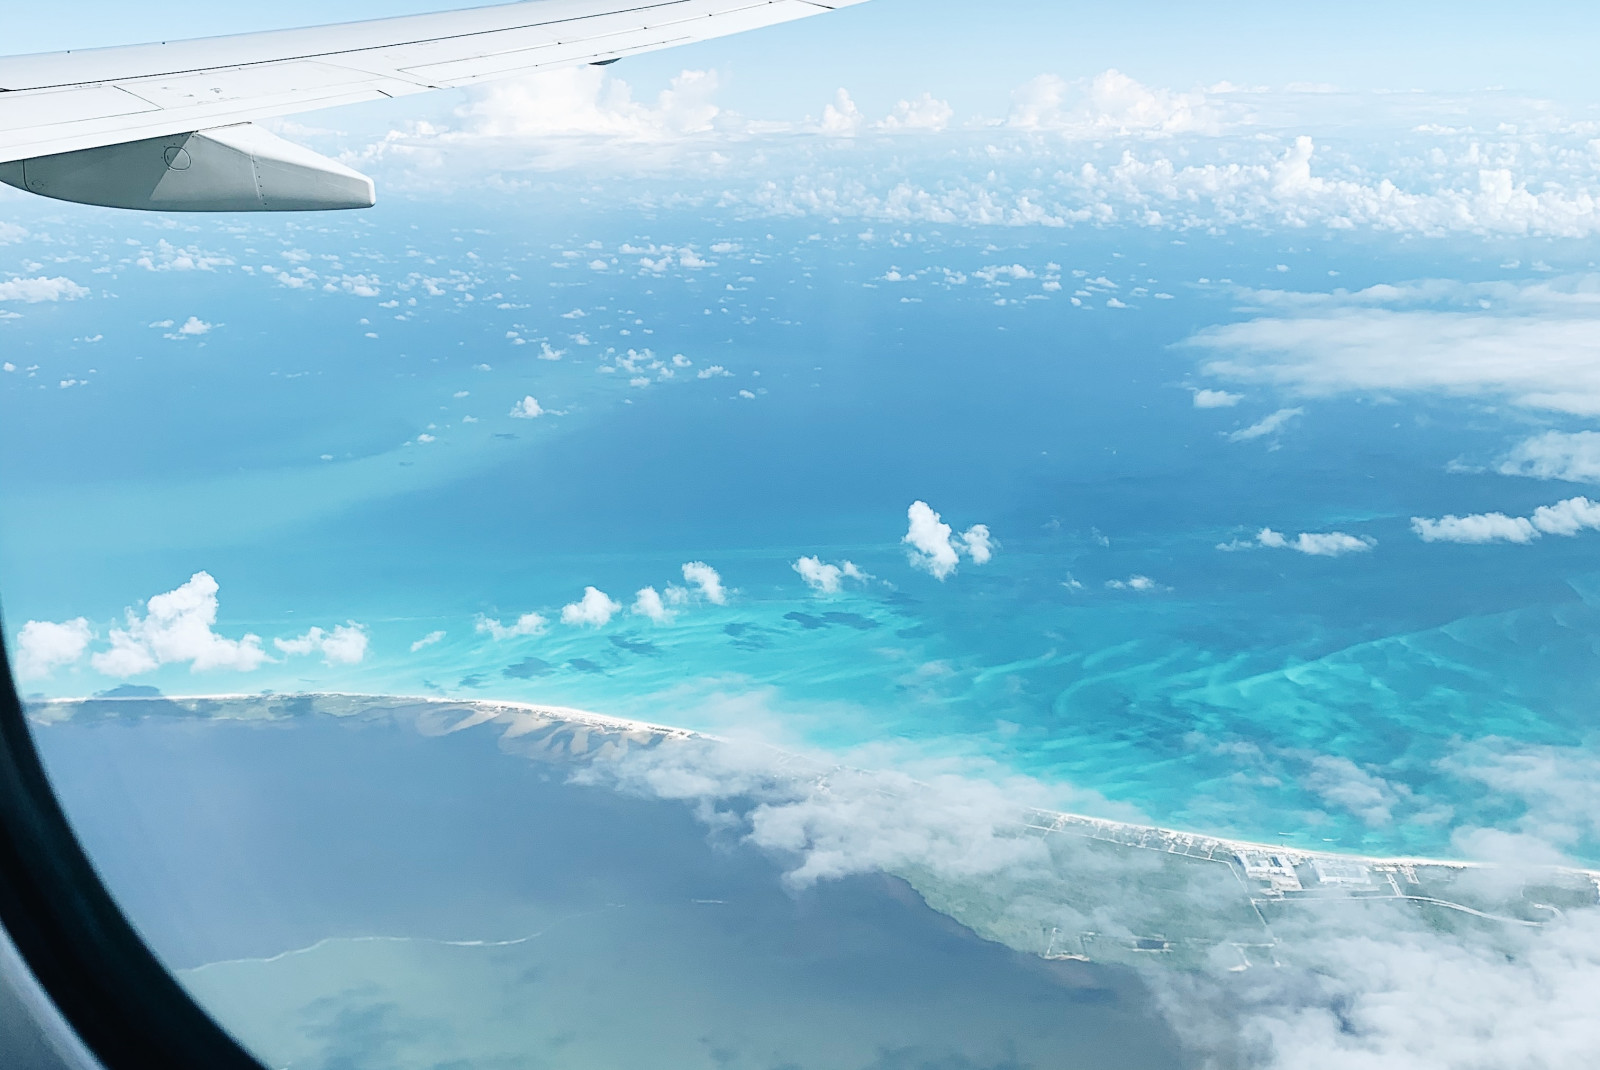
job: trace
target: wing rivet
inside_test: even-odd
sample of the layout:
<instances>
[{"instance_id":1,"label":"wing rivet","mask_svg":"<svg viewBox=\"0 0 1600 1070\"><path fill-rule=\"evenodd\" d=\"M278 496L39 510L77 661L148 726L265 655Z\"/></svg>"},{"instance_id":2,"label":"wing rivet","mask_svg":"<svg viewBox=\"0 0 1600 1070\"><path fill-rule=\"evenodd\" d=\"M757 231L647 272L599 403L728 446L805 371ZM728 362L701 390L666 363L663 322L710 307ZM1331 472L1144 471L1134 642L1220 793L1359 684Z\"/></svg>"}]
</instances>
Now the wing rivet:
<instances>
[{"instance_id":1,"label":"wing rivet","mask_svg":"<svg viewBox=\"0 0 1600 1070\"><path fill-rule=\"evenodd\" d=\"M163 152L163 157L169 170L180 171L187 170L191 165L191 158L186 149L180 146L170 146Z\"/></svg>"}]
</instances>

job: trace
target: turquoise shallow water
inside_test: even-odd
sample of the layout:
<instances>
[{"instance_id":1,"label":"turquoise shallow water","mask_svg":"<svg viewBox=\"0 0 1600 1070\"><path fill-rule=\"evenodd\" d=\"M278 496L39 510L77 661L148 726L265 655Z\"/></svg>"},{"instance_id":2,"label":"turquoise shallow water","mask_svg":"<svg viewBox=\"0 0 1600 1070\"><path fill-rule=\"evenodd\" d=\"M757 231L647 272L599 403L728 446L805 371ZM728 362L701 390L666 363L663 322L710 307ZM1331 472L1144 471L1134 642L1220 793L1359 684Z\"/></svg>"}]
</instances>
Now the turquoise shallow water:
<instances>
[{"instance_id":1,"label":"turquoise shallow water","mask_svg":"<svg viewBox=\"0 0 1600 1070\"><path fill-rule=\"evenodd\" d=\"M1170 236L1125 230L860 232L857 227L575 207L568 215L458 207L434 216L400 203L352 224L202 222L175 234L120 220L115 234L60 217L31 224L66 265L100 264L93 295L0 322L7 358L20 369L0 379L0 447L31 460L0 483L0 572L12 639L22 621L87 618L102 650L124 611L206 569L220 584L219 634L259 633L273 661L247 673L166 665L130 681L175 692L329 689L519 698L838 750L894 739L916 754L979 758L1060 786L1063 801L1206 831L1381 853L1452 854L1464 829L1521 822L1535 803L1476 772L1484 752L1590 755L1599 626L1592 535L1523 547L1424 545L1409 532L1409 517L1493 509L1519 514L1582 489L1493 474L1493 462L1532 426L1528 416L1472 400L1422 395L1301 399L1250 386L1236 408L1196 409L1200 356L1182 343L1202 328L1247 317L1240 286L1348 287L1487 268L1421 242L1345 250L1308 238ZM593 585L627 606L638 588L685 584L683 564L709 563L731 593L723 604L692 596L669 625L623 611L600 629L560 624L561 609ZM957 528L986 524L1000 545L989 564L966 562L942 582L910 565L900 538L919 499ZM1375 541L1372 551L1336 558L1215 548L1266 526L1289 532L1339 530ZM358 665L280 652L271 642L354 621L371 637ZM791 567L804 555L855 563L873 578L819 597ZM124 683L81 660L24 683L39 694L84 694ZM152 273L133 261L163 240L212 255L210 269ZM1233 442L1227 435L1285 406L1302 408L1281 434ZM543 633L495 639L476 623L545 616ZM178 340L153 324L195 315L213 328ZM642 267L690 244L706 266ZM266 273L305 267L317 284L290 288ZM4 248L17 264L47 246L39 237ZM1600 848L1576 833L1564 848L1592 862ZM530 394L545 412L534 420L507 415Z\"/></svg>"}]
</instances>

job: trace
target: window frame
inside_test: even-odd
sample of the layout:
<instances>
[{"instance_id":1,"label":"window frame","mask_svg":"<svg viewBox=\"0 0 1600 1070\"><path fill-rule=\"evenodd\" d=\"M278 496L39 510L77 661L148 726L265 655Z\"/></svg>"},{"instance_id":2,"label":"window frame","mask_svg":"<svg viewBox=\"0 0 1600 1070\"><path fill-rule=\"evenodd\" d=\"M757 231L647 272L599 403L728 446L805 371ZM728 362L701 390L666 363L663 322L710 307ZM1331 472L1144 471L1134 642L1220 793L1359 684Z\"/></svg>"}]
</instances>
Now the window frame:
<instances>
[{"instance_id":1,"label":"window frame","mask_svg":"<svg viewBox=\"0 0 1600 1070\"><path fill-rule=\"evenodd\" d=\"M0 641L0 862L0 922L26 966L68 1026L106 1070L266 1070L211 1018L160 962L113 899L75 835L45 771L12 672L4 641Z\"/></svg>"}]
</instances>

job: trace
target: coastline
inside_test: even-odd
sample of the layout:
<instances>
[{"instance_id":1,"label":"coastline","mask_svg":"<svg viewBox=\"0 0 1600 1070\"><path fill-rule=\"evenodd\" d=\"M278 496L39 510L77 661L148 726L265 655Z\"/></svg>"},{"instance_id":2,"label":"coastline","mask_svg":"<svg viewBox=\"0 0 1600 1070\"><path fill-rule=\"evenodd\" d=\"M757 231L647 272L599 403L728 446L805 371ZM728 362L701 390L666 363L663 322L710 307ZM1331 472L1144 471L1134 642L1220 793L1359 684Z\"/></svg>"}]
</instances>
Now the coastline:
<instances>
[{"instance_id":1,"label":"coastline","mask_svg":"<svg viewBox=\"0 0 1600 1070\"><path fill-rule=\"evenodd\" d=\"M264 695L257 693L214 693L183 695L61 697L24 701L31 719L38 707L79 706L88 703L232 703L303 699L332 699L356 703L402 704L429 707L474 709L476 713L446 727L445 732L461 731L509 717L505 738L513 739L555 724L578 726L635 740L729 742L725 737L681 727L576 708L521 701L332 691L310 691ZM1305 848L1286 844L1237 838L1061 811L1022 807L1018 812L1024 826L1042 833L1072 832L1125 846L1211 860L1220 855L1277 854L1299 863L1321 858L1384 867L1434 867L1457 870L1496 868L1495 864L1471 860L1362 854L1353 852ZM1544 868L1600 880L1600 869L1563 865ZM774 752L791 757L803 757L773 746Z\"/></svg>"},{"instance_id":2,"label":"coastline","mask_svg":"<svg viewBox=\"0 0 1600 1070\"><path fill-rule=\"evenodd\" d=\"M786 858L782 881L795 890L851 873L877 872L902 881L930 907L987 940L1036 957L1131 965L1160 961L1167 968L1203 971L1225 961L1231 971L1285 965L1331 934L1359 935L1389 925L1417 925L1494 944L1511 931L1536 931L1576 910L1600 907L1600 871L1571 866L1512 868L1477 862L1320 851L1031 807L979 789L974 801L948 797L940 786L882 770L858 769L767 745L771 762L717 764L714 750L738 741L669 725L540 703L332 692L286 694L132 695L42 700L28 704L30 718L41 725L71 723L78 714L275 723L314 716L403 723L428 738L493 724L501 752L576 773L562 780L694 807L697 818ZM712 747L684 764L652 764L661 748L692 743ZM609 760L634 755L644 764Z\"/></svg>"}]
</instances>

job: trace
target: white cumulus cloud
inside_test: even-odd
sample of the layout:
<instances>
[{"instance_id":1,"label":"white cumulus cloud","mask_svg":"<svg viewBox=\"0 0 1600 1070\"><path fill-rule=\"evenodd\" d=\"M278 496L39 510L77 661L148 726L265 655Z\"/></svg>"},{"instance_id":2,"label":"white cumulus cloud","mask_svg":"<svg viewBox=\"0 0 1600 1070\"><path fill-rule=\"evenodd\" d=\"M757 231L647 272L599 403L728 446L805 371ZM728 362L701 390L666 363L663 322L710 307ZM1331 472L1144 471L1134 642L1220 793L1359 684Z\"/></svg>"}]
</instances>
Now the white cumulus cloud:
<instances>
[{"instance_id":1,"label":"white cumulus cloud","mask_svg":"<svg viewBox=\"0 0 1600 1070\"><path fill-rule=\"evenodd\" d=\"M191 315L183 324L164 336L169 339L178 340L199 337L209 333L215 328L214 324L203 320L196 316Z\"/></svg>"},{"instance_id":2,"label":"white cumulus cloud","mask_svg":"<svg viewBox=\"0 0 1600 1070\"><path fill-rule=\"evenodd\" d=\"M686 582L696 589L709 602L719 605L727 604L727 590L723 587L719 572L704 562L696 561L687 563L682 566L682 574Z\"/></svg>"},{"instance_id":3,"label":"white cumulus cloud","mask_svg":"<svg viewBox=\"0 0 1600 1070\"><path fill-rule=\"evenodd\" d=\"M909 548L908 555L912 565L925 571L942 581L955 571L959 562L959 556L951 540L952 528L925 502L917 500L908 509L909 528L902 540Z\"/></svg>"},{"instance_id":4,"label":"white cumulus cloud","mask_svg":"<svg viewBox=\"0 0 1600 1070\"><path fill-rule=\"evenodd\" d=\"M548 622L542 615L532 612L522 614L510 625L503 624L499 619L491 618L481 615L476 619L475 630L480 634L488 634L498 641L503 641L510 638L537 635L545 630Z\"/></svg>"},{"instance_id":5,"label":"white cumulus cloud","mask_svg":"<svg viewBox=\"0 0 1600 1070\"><path fill-rule=\"evenodd\" d=\"M959 539L960 546L975 565L983 565L990 561L998 544L993 538L987 525L977 524L971 526Z\"/></svg>"},{"instance_id":6,"label":"white cumulus cloud","mask_svg":"<svg viewBox=\"0 0 1600 1070\"><path fill-rule=\"evenodd\" d=\"M876 125L879 129L893 131L900 130L938 132L945 130L950 124L954 115L953 109L946 101L934 98L930 93L924 92L921 96L911 100L902 100L898 102L892 112Z\"/></svg>"},{"instance_id":7,"label":"white cumulus cloud","mask_svg":"<svg viewBox=\"0 0 1600 1070\"><path fill-rule=\"evenodd\" d=\"M633 615L643 616L658 624L670 623L676 614L664 604L661 594L651 585L639 590L630 611Z\"/></svg>"},{"instance_id":8,"label":"white cumulus cloud","mask_svg":"<svg viewBox=\"0 0 1600 1070\"><path fill-rule=\"evenodd\" d=\"M1512 516L1498 512L1462 516L1448 515L1436 519L1412 517L1412 528L1419 537L1428 542L1486 543L1503 542L1526 544L1544 535L1574 536L1583 531L1600 528L1600 504L1580 496L1537 508L1530 517Z\"/></svg>"},{"instance_id":9,"label":"white cumulus cloud","mask_svg":"<svg viewBox=\"0 0 1600 1070\"><path fill-rule=\"evenodd\" d=\"M18 676L23 679L33 679L47 676L57 668L72 664L82 657L92 638L92 631L86 619L81 617L63 622L28 620L18 634L16 642Z\"/></svg>"},{"instance_id":10,"label":"white cumulus cloud","mask_svg":"<svg viewBox=\"0 0 1600 1070\"><path fill-rule=\"evenodd\" d=\"M1600 483L1600 432L1584 431L1573 433L1551 431L1527 439L1515 446L1497 468L1502 474L1587 483Z\"/></svg>"},{"instance_id":11,"label":"white cumulus cloud","mask_svg":"<svg viewBox=\"0 0 1600 1070\"><path fill-rule=\"evenodd\" d=\"M1195 391L1193 395L1193 407L1204 409L1231 407L1243 399L1243 395L1215 389L1201 389Z\"/></svg>"},{"instance_id":12,"label":"white cumulus cloud","mask_svg":"<svg viewBox=\"0 0 1600 1070\"><path fill-rule=\"evenodd\" d=\"M88 295L90 290L64 277L37 277L33 278L15 278L0 282L0 301L12 301L28 303L52 302L77 299Z\"/></svg>"},{"instance_id":13,"label":"white cumulus cloud","mask_svg":"<svg viewBox=\"0 0 1600 1070\"><path fill-rule=\"evenodd\" d=\"M515 418L529 419L541 417L546 412L532 395L528 395L516 403L512 408L509 415Z\"/></svg>"},{"instance_id":14,"label":"white cumulus cloud","mask_svg":"<svg viewBox=\"0 0 1600 1070\"><path fill-rule=\"evenodd\" d=\"M458 114L468 126L455 137L524 139L555 136L599 137L632 141L657 141L710 131L722 110L713 100L720 84L716 71L685 70L671 80L669 87L658 94L654 106L634 100L629 83L608 75L602 67L584 66L553 70L492 84Z\"/></svg>"},{"instance_id":15,"label":"white cumulus cloud","mask_svg":"<svg viewBox=\"0 0 1600 1070\"><path fill-rule=\"evenodd\" d=\"M871 577L847 559L838 565L822 562L818 556L804 556L793 562L792 567L812 590L821 595L833 595L839 593L846 579L864 583Z\"/></svg>"},{"instance_id":16,"label":"white cumulus cloud","mask_svg":"<svg viewBox=\"0 0 1600 1070\"><path fill-rule=\"evenodd\" d=\"M942 582L957 570L961 553L966 554L975 565L989 563L996 545L986 524L973 525L962 535L953 535L953 529L926 502L917 500L908 509L908 530L901 540L908 548L908 558L913 567L926 571Z\"/></svg>"},{"instance_id":17,"label":"white cumulus cloud","mask_svg":"<svg viewBox=\"0 0 1600 1070\"><path fill-rule=\"evenodd\" d=\"M273 646L286 655L303 656L321 652L327 665L354 665L363 661L368 651L369 637L365 627L352 621L327 631L319 627L311 627L306 633L291 639L275 638Z\"/></svg>"},{"instance_id":18,"label":"white cumulus cloud","mask_svg":"<svg viewBox=\"0 0 1600 1070\"><path fill-rule=\"evenodd\" d=\"M1370 551L1376 544L1376 540L1363 536L1356 536L1341 532L1310 533L1302 532L1292 538L1270 528L1262 528L1252 540L1236 540L1218 545L1218 549L1226 551L1244 550L1257 548L1288 549L1312 556L1333 556Z\"/></svg>"},{"instance_id":19,"label":"white cumulus cloud","mask_svg":"<svg viewBox=\"0 0 1600 1070\"><path fill-rule=\"evenodd\" d=\"M840 88L836 91L834 101L825 106L817 129L822 133L827 135L848 137L858 134L864 124L865 118L846 89Z\"/></svg>"},{"instance_id":20,"label":"white cumulus cloud","mask_svg":"<svg viewBox=\"0 0 1600 1070\"><path fill-rule=\"evenodd\" d=\"M592 586L587 586L581 600L565 605L560 613L562 622L569 625L600 628L606 625L617 612L621 611L622 606L603 592Z\"/></svg>"},{"instance_id":21,"label":"white cumulus cloud","mask_svg":"<svg viewBox=\"0 0 1600 1070\"><path fill-rule=\"evenodd\" d=\"M1055 75L1039 75L1013 91L1007 126L1025 130L1051 130L1078 137L1142 134L1218 133L1223 125L1223 109L1203 92L1181 92L1149 87L1115 69L1107 69L1085 83L1070 83Z\"/></svg>"},{"instance_id":22,"label":"white cumulus cloud","mask_svg":"<svg viewBox=\"0 0 1600 1070\"><path fill-rule=\"evenodd\" d=\"M213 630L219 607L217 582L208 572L198 572L176 589L149 598L144 616L131 609L126 613L126 626L110 631L111 649L94 654L90 661L95 670L107 676L130 676L145 673L167 664L189 663L193 673L219 669L250 672L269 660L258 635L247 634L236 640L224 637Z\"/></svg>"},{"instance_id":23,"label":"white cumulus cloud","mask_svg":"<svg viewBox=\"0 0 1600 1070\"><path fill-rule=\"evenodd\" d=\"M1412 528L1419 537L1428 542L1441 541L1465 543L1485 543L1499 541L1526 543L1538 537L1539 533L1526 517L1513 517L1497 512L1463 516L1449 515L1436 519L1412 517Z\"/></svg>"}]
</instances>

